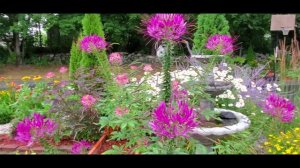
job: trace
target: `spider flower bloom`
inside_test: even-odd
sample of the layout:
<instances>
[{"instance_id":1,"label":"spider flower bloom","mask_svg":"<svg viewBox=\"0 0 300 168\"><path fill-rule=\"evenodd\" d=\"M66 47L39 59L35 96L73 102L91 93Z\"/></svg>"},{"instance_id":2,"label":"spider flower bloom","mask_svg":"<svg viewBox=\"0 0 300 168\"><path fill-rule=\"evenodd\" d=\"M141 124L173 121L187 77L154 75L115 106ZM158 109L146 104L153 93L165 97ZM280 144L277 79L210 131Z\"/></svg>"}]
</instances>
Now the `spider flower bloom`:
<instances>
[{"instance_id":1,"label":"spider flower bloom","mask_svg":"<svg viewBox=\"0 0 300 168\"><path fill-rule=\"evenodd\" d=\"M165 40L170 41L177 41L181 40L182 36L187 32L187 23L184 18L185 17L181 14L155 14L146 21L144 23L146 27L145 34L150 37L153 38L157 41Z\"/></svg>"},{"instance_id":2,"label":"spider flower bloom","mask_svg":"<svg viewBox=\"0 0 300 168\"><path fill-rule=\"evenodd\" d=\"M228 35L223 35L218 34L211 36L208 40L207 45L206 43L206 48L213 51L216 50L217 50L222 54L226 54L230 53L234 51L234 47L233 42L234 44L234 39L232 38Z\"/></svg>"},{"instance_id":3,"label":"spider flower bloom","mask_svg":"<svg viewBox=\"0 0 300 168\"><path fill-rule=\"evenodd\" d=\"M143 69L144 71L149 72L153 71L153 69L151 65L152 64L146 64Z\"/></svg>"},{"instance_id":4,"label":"spider flower bloom","mask_svg":"<svg viewBox=\"0 0 300 168\"><path fill-rule=\"evenodd\" d=\"M49 72L46 74L46 78L49 78L47 79L52 78L56 75L55 74L54 72Z\"/></svg>"},{"instance_id":5,"label":"spider flower bloom","mask_svg":"<svg viewBox=\"0 0 300 168\"><path fill-rule=\"evenodd\" d=\"M31 118L27 117L22 121L17 124L16 129L16 135L15 139L21 142L24 142L28 144L28 146L35 142L40 140L41 138L45 138L53 135L57 127L57 125L53 120L49 119L44 119L46 118L38 113L34 113L33 116L32 120Z\"/></svg>"},{"instance_id":6,"label":"spider flower bloom","mask_svg":"<svg viewBox=\"0 0 300 168\"><path fill-rule=\"evenodd\" d=\"M87 150L91 147L91 143L87 142L89 141L83 140L82 141L74 143L72 146L71 151L72 154L80 154Z\"/></svg>"},{"instance_id":7,"label":"spider flower bloom","mask_svg":"<svg viewBox=\"0 0 300 168\"><path fill-rule=\"evenodd\" d=\"M124 85L128 83L129 83L129 79L127 75L127 73L125 73L117 75L116 80L116 82L120 85Z\"/></svg>"},{"instance_id":8,"label":"spider flower bloom","mask_svg":"<svg viewBox=\"0 0 300 168\"><path fill-rule=\"evenodd\" d=\"M130 111L126 108L117 107L115 110L115 114L118 116L122 116L128 113Z\"/></svg>"},{"instance_id":9,"label":"spider flower bloom","mask_svg":"<svg viewBox=\"0 0 300 168\"><path fill-rule=\"evenodd\" d=\"M120 53L116 52L115 53L111 53L109 56L109 61L111 64L120 65L122 64L122 55Z\"/></svg>"},{"instance_id":10,"label":"spider flower bloom","mask_svg":"<svg viewBox=\"0 0 300 168\"><path fill-rule=\"evenodd\" d=\"M68 70L68 68L63 66L64 67L60 67L59 72L62 73L66 73Z\"/></svg>"},{"instance_id":11,"label":"spider flower bloom","mask_svg":"<svg viewBox=\"0 0 300 168\"><path fill-rule=\"evenodd\" d=\"M282 122L291 122L293 119L295 114L294 113L295 107L292 102L285 98L273 93L271 93L267 98L265 101L265 104L263 104L263 111L268 114L279 119Z\"/></svg>"},{"instance_id":12,"label":"spider flower bloom","mask_svg":"<svg viewBox=\"0 0 300 168\"><path fill-rule=\"evenodd\" d=\"M153 115L153 119L150 123L150 126L156 135L160 137L175 138L179 136L188 137L188 132L189 132L199 124L196 121L196 114L193 109L188 107L188 103L184 101L178 101L177 103L178 107L174 107L170 104L168 108L165 103L166 102L161 102L159 106L155 109Z\"/></svg>"},{"instance_id":13,"label":"spider flower bloom","mask_svg":"<svg viewBox=\"0 0 300 168\"><path fill-rule=\"evenodd\" d=\"M138 68L138 66L134 65L130 65L130 69L133 70L137 70Z\"/></svg>"},{"instance_id":14,"label":"spider flower bloom","mask_svg":"<svg viewBox=\"0 0 300 168\"><path fill-rule=\"evenodd\" d=\"M94 105L96 103L96 99L91 95L87 95L89 94L82 96L81 101L82 105L87 109L91 108L93 104Z\"/></svg>"},{"instance_id":15,"label":"spider flower bloom","mask_svg":"<svg viewBox=\"0 0 300 168\"><path fill-rule=\"evenodd\" d=\"M103 38L97 35L92 35L90 36L86 36L82 39L80 44L81 48L84 52L91 53L96 50L104 50L106 48L107 44Z\"/></svg>"},{"instance_id":16,"label":"spider flower bloom","mask_svg":"<svg viewBox=\"0 0 300 168\"><path fill-rule=\"evenodd\" d=\"M179 88L180 84L181 83L177 80L174 80L172 83L172 96L173 100L177 101L179 100L183 100L188 98L188 92L186 90L182 89Z\"/></svg>"}]
</instances>

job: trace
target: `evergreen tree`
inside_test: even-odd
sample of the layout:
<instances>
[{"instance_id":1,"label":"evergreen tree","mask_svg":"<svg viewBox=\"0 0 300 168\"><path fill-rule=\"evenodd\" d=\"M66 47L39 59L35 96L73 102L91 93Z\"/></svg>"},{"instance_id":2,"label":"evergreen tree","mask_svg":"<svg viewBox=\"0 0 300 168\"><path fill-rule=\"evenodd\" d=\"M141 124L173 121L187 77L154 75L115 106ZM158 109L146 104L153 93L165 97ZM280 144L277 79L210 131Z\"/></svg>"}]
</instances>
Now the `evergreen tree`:
<instances>
[{"instance_id":1,"label":"evergreen tree","mask_svg":"<svg viewBox=\"0 0 300 168\"><path fill-rule=\"evenodd\" d=\"M80 62L82 54L82 53L79 46L78 42L73 42L72 45L70 53L70 57L69 70L69 75L72 80L74 75L74 74L79 66L80 66Z\"/></svg>"},{"instance_id":2,"label":"evergreen tree","mask_svg":"<svg viewBox=\"0 0 300 168\"><path fill-rule=\"evenodd\" d=\"M197 29L195 33L194 32L193 47L193 52L200 54L212 54L212 51L206 49L205 46L209 37L212 35L217 34L229 34L229 27L228 22L223 14L199 14L197 18Z\"/></svg>"}]
</instances>

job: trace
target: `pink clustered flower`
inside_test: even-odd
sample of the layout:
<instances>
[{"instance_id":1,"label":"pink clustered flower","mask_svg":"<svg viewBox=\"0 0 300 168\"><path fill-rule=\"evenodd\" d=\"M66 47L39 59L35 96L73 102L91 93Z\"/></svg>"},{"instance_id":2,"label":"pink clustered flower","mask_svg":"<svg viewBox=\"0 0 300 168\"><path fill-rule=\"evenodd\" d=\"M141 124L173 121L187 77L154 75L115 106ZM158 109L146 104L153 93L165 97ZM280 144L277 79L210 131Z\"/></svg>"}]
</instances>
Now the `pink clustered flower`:
<instances>
[{"instance_id":1,"label":"pink clustered flower","mask_svg":"<svg viewBox=\"0 0 300 168\"><path fill-rule=\"evenodd\" d=\"M153 71L152 65L148 64L144 65L144 66L143 70L147 72L149 72Z\"/></svg>"},{"instance_id":2,"label":"pink clustered flower","mask_svg":"<svg viewBox=\"0 0 300 168\"><path fill-rule=\"evenodd\" d=\"M122 116L128 113L130 111L126 108L118 107L115 109L115 114L118 116Z\"/></svg>"},{"instance_id":3,"label":"pink clustered flower","mask_svg":"<svg viewBox=\"0 0 300 168\"><path fill-rule=\"evenodd\" d=\"M47 79L52 78L56 75L55 74L54 72L49 72L46 74L46 78L49 78Z\"/></svg>"},{"instance_id":4,"label":"pink clustered flower","mask_svg":"<svg viewBox=\"0 0 300 168\"><path fill-rule=\"evenodd\" d=\"M176 106L175 108L173 104L171 104L167 107L165 102L161 102L159 106L155 109L153 115L153 119L150 123L150 126L156 135L160 137L164 137L172 139L180 136L184 137L188 137L188 132L189 132L199 124L196 120L197 115L196 114L193 109L194 108L189 108L188 103L185 101L177 101L177 108Z\"/></svg>"},{"instance_id":5,"label":"pink clustered flower","mask_svg":"<svg viewBox=\"0 0 300 168\"><path fill-rule=\"evenodd\" d=\"M122 64L122 55L120 53L116 52L115 53L111 53L109 56L109 62L112 64L118 65Z\"/></svg>"},{"instance_id":6,"label":"pink clustered flower","mask_svg":"<svg viewBox=\"0 0 300 168\"><path fill-rule=\"evenodd\" d=\"M127 75L127 73L125 73L117 75L116 80L116 82L120 85L124 85L128 83L129 83L129 79Z\"/></svg>"},{"instance_id":7,"label":"pink clustered flower","mask_svg":"<svg viewBox=\"0 0 300 168\"><path fill-rule=\"evenodd\" d=\"M66 73L68 70L68 68L63 66L64 67L60 67L59 72L62 73Z\"/></svg>"},{"instance_id":8,"label":"pink clustered flower","mask_svg":"<svg viewBox=\"0 0 300 168\"><path fill-rule=\"evenodd\" d=\"M72 146L71 151L72 154L80 154L87 150L91 147L91 143L87 142L89 141L83 140L82 141L74 143Z\"/></svg>"},{"instance_id":9,"label":"pink clustered flower","mask_svg":"<svg viewBox=\"0 0 300 168\"><path fill-rule=\"evenodd\" d=\"M144 23L146 26L146 30L145 34L153 38L158 41L164 40L171 41L179 41L182 37L187 31L186 22L183 15L181 14L156 14L151 17L145 22Z\"/></svg>"},{"instance_id":10,"label":"pink clustered flower","mask_svg":"<svg viewBox=\"0 0 300 168\"><path fill-rule=\"evenodd\" d=\"M87 94L87 95L82 96L81 101L82 105L87 109L91 108L93 104L94 105L96 101L96 99L91 95Z\"/></svg>"},{"instance_id":11,"label":"pink clustered flower","mask_svg":"<svg viewBox=\"0 0 300 168\"><path fill-rule=\"evenodd\" d=\"M292 102L285 98L278 95L274 93L272 93L266 98L265 103L263 106L263 111L268 114L274 117L279 119L282 122L291 122L293 119L295 115L294 113L295 107Z\"/></svg>"},{"instance_id":12,"label":"pink clustered flower","mask_svg":"<svg viewBox=\"0 0 300 168\"><path fill-rule=\"evenodd\" d=\"M131 65L130 68L132 70L134 70L138 69L138 66L134 65Z\"/></svg>"},{"instance_id":13,"label":"pink clustered flower","mask_svg":"<svg viewBox=\"0 0 300 168\"><path fill-rule=\"evenodd\" d=\"M233 42L234 44L234 39L232 38L228 35L223 35L217 34L210 37L209 38L206 44L206 48L213 51L218 49L221 54L226 54L230 53L234 51L234 47Z\"/></svg>"},{"instance_id":14,"label":"pink clustered flower","mask_svg":"<svg viewBox=\"0 0 300 168\"><path fill-rule=\"evenodd\" d=\"M84 52L91 53L96 50L104 50L106 48L107 44L105 40L101 37L97 35L93 35L89 36L86 36L82 39L80 44L81 48Z\"/></svg>"},{"instance_id":15,"label":"pink clustered flower","mask_svg":"<svg viewBox=\"0 0 300 168\"><path fill-rule=\"evenodd\" d=\"M179 100L187 100L188 98L188 92L186 90L182 89L179 88L180 84L181 83L177 80L175 80L173 81L171 87L172 85L172 100L178 101Z\"/></svg>"},{"instance_id":16,"label":"pink clustered flower","mask_svg":"<svg viewBox=\"0 0 300 168\"><path fill-rule=\"evenodd\" d=\"M15 139L18 141L22 142L27 143L28 146L32 145L33 143L38 141L42 138L46 138L52 136L54 133L58 125L52 120L51 119L47 119L39 113L35 113L34 112L32 120L28 117L25 118L17 124L16 129L16 135Z\"/></svg>"}]
</instances>

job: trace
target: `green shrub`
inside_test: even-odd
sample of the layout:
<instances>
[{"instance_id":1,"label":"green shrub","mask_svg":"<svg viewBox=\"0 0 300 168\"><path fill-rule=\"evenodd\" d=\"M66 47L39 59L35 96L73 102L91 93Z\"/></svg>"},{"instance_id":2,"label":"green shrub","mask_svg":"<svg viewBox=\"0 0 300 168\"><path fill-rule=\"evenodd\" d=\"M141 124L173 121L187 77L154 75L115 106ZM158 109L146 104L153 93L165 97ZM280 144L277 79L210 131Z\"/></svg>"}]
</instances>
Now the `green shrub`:
<instances>
[{"instance_id":1,"label":"green shrub","mask_svg":"<svg viewBox=\"0 0 300 168\"><path fill-rule=\"evenodd\" d=\"M205 48L205 44L207 43L207 39L212 35L217 34L229 34L229 27L228 22L223 14L199 14L197 18L197 29L195 33L194 32L193 47L193 52L200 53L208 54L212 54L212 51L210 51Z\"/></svg>"},{"instance_id":2,"label":"green shrub","mask_svg":"<svg viewBox=\"0 0 300 168\"><path fill-rule=\"evenodd\" d=\"M70 57L69 70L69 75L72 80L74 75L74 74L79 66L80 66L80 62L82 54L82 53L78 44L78 41L77 43L73 42L72 45L70 53Z\"/></svg>"},{"instance_id":3,"label":"green shrub","mask_svg":"<svg viewBox=\"0 0 300 168\"><path fill-rule=\"evenodd\" d=\"M251 66L252 67L256 67L257 65L257 63L255 53L252 46L250 46L247 51L246 60L247 64Z\"/></svg>"},{"instance_id":4,"label":"green shrub","mask_svg":"<svg viewBox=\"0 0 300 168\"><path fill-rule=\"evenodd\" d=\"M1 103L0 106L0 124L5 124L10 122L13 118L13 112L9 107L9 105L5 103Z\"/></svg>"}]
</instances>

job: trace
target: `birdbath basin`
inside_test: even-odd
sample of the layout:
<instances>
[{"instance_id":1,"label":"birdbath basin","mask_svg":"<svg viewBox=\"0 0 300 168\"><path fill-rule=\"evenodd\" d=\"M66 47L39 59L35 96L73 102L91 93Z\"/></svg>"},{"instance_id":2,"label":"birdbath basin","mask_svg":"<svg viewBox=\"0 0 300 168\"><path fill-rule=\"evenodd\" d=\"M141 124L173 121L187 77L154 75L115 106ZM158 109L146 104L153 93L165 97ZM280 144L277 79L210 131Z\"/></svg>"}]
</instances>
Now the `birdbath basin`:
<instances>
[{"instance_id":1,"label":"birdbath basin","mask_svg":"<svg viewBox=\"0 0 300 168\"><path fill-rule=\"evenodd\" d=\"M244 130L248 128L249 127L251 122L250 121L248 117L238 112L233 111L231 110L215 108L214 110L217 112L229 112L234 115L237 121L237 123L232 125L229 125L221 127L210 127L212 128L200 127L194 128L191 133L192 135L209 136L220 136L233 134Z\"/></svg>"}]
</instances>

